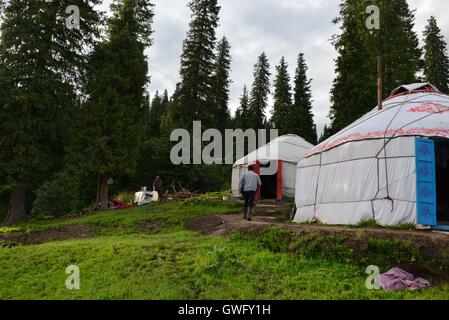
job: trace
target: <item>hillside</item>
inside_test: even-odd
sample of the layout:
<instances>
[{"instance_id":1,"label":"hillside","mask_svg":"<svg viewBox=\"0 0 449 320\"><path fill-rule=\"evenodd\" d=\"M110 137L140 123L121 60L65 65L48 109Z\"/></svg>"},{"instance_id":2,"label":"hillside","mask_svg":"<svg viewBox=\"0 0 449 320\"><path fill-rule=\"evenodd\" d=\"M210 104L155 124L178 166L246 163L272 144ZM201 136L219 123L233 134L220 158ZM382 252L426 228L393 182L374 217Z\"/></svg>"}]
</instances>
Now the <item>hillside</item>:
<instances>
[{"instance_id":1,"label":"hillside","mask_svg":"<svg viewBox=\"0 0 449 320\"><path fill-rule=\"evenodd\" d=\"M0 228L0 299L449 299L449 285L442 283L437 284L433 289L419 292L404 292L388 293L381 291L370 291L365 288L366 267L341 247L335 246L330 254L322 254L309 241L309 249L300 251L283 250L288 231L278 228L270 228L257 234L230 230L225 234L212 236L186 230L186 223L203 216L226 216L238 213L240 209L230 204L203 202L192 204L176 202L133 209L57 219L46 219L34 220L12 229ZM70 265L77 265L81 271L80 290L69 291L66 287L66 268ZM389 266L386 254L382 270Z\"/></svg>"}]
</instances>

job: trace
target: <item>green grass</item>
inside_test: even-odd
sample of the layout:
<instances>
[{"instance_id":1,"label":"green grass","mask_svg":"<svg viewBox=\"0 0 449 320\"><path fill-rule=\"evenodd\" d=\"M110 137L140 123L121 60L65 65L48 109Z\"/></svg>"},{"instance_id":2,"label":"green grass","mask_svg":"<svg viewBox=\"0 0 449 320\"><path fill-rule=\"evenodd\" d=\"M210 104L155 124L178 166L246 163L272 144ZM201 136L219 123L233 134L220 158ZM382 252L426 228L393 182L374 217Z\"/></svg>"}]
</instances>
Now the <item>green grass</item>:
<instances>
[{"instance_id":1,"label":"green grass","mask_svg":"<svg viewBox=\"0 0 449 320\"><path fill-rule=\"evenodd\" d=\"M280 245L276 246L276 233L267 233L262 239L249 239L236 234L225 237L204 237L184 229L184 222L197 215L234 213L240 210L229 205L205 202L192 204L175 203L151 206L122 211L116 211L62 219L39 219L17 226L19 230L30 232L70 224L85 224L94 227L98 234L92 239L60 241L30 246L0 247L0 299L449 299L449 286L442 286L419 292L402 292L390 293L366 290L364 268L355 263L343 261L332 256L307 257L287 252L283 238L279 239ZM80 268L81 290L70 291L65 287L66 267L73 264ZM157 233L147 234L135 227L141 222L166 220L166 227Z\"/></svg>"},{"instance_id":2,"label":"green grass","mask_svg":"<svg viewBox=\"0 0 449 320\"><path fill-rule=\"evenodd\" d=\"M236 213L240 212L240 208L229 204L224 204L217 202L200 202L193 204L188 204L181 202L171 202L173 203L160 204L156 203L143 207L124 210L118 210L91 214L83 216L65 217L57 219L51 217L47 218L43 217L34 219L25 223L20 223L15 227L15 231L30 232L68 225L77 224L90 225L99 231L100 235L124 235L138 232L137 225L144 222L162 220L173 226L174 230L183 230L183 224L195 216L209 214L217 214ZM0 233L8 229L0 228Z\"/></svg>"}]
</instances>

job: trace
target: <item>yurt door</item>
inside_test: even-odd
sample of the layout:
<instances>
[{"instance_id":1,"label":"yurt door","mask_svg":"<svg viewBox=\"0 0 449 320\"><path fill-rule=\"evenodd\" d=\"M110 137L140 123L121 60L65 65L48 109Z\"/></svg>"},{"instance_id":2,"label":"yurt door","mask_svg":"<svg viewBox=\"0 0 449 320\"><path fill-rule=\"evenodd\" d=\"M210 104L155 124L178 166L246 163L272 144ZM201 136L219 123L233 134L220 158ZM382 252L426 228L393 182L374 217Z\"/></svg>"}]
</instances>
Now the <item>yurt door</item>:
<instances>
[{"instance_id":1,"label":"yurt door","mask_svg":"<svg viewBox=\"0 0 449 320\"><path fill-rule=\"evenodd\" d=\"M437 224L437 208L436 185L435 149L435 144L433 140L429 139L421 139L417 138L415 143L416 151L416 167L417 189L417 216L418 224L426 225L435 227Z\"/></svg>"},{"instance_id":2,"label":"yurt door","mask_svg":"<svg viewBox=\"0 0 449 320\"><path fill-rule=\"evenodd\" d=\"M260 175L261 169L261 165L259 161L256 161L255 168L255 174L256 172L259 176ZM259 187L256 193L256 199L259 200L261 199L261 190Z\"/></svg>"},{"instance_id":3,"label":"yurt door","mask_svg":"<svg viewBox=\"0 0 449 320\"><path fill-rule=\"evenodd\" d=\"M282 188L283 180L283 162L280 160L279 159L277 166L277 174L276 181L277 185L276 190L276 199L277 201L281 201L283 197L283 186Z\"/></svg>"}]
</instances>

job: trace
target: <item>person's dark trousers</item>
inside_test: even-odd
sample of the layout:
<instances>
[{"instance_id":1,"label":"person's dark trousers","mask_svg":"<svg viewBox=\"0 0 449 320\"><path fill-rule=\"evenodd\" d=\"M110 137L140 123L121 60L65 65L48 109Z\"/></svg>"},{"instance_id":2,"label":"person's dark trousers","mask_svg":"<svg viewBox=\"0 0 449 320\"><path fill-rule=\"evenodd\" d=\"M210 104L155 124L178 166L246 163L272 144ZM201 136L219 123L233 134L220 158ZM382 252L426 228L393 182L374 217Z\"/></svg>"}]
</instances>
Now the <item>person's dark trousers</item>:
<instances>
[{"instance_id":1,"label":"person's dark trousers","mask_svg":"<svg viewBox=\"0 0 449 320\"><path fill-rule=\"evenodd\" d=\"M158 198L160 203L162 200L162 198L163 194L161 189L155 189L155 192L159 193L158 194Z\"/></svg>"},{"instance_id":2,"label":"person's dark trousers","mask_svg":"<svg viewBox=\"0 0 449 320\"><path fill-rule=\"evenodd\" d=\"M254 206L254 204L256 193L255 191L245 191L243 192L244 202L244 210L245 218L250 219L252 218L252 209Z\"/></svg>"}]
</instances>

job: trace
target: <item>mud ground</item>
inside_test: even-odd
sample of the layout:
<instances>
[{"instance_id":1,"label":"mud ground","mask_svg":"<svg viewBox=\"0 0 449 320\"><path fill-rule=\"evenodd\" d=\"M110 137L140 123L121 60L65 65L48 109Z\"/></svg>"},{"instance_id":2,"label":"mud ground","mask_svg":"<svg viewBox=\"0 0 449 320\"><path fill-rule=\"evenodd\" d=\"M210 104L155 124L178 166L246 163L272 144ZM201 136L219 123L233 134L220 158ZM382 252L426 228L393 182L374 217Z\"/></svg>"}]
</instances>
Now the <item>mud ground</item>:
<instances>
[{"instance_id":1,"label":"mud ground","mask_svg":"<svg viewBox=\"0 0 449 320\"><path fill-rule=\"evenodd\" d=\"M88 238L94 236L95 232L91 227L84 225L67 225L61 227L32 232L33 233L25 233L13 232L4 234L0 234L0 243L13 242L19 243L25 245L41 244L46 242L55 241L61 241L71 239L77 239Z\"/></svg>"}]
</instances>

